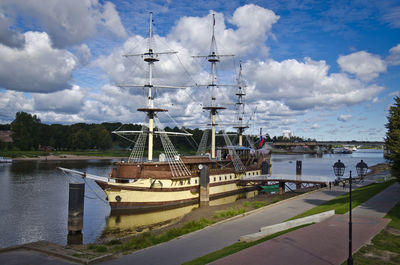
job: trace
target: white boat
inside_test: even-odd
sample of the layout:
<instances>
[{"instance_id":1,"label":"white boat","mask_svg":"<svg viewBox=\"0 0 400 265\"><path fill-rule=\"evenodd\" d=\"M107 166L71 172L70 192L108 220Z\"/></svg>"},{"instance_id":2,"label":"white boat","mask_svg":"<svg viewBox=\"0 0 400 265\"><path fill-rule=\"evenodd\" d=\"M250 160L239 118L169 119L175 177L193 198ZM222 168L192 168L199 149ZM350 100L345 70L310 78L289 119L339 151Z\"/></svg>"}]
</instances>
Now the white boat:
<instances>
[{"instance_id":1,"label":"white boat","mask_svg":"<svg viewBox=\"0 0 400 265\"><path fill-rule=\"evenodd\" d=\"M12 159L6 158L0 156L0 163L12 163L13 162Z\"/></svg>"},{"instance_id":2,"label":"white boat","mask_svg":"<svg viewBox=\"0 0 400 265\"><path fill-rule=\"evenodd\" d=\"M337 148L333 148L332 152L335 154L351 154L352 152L352 150L348 148L344 147L339 147Z\"/></svg>"}]
</instances>

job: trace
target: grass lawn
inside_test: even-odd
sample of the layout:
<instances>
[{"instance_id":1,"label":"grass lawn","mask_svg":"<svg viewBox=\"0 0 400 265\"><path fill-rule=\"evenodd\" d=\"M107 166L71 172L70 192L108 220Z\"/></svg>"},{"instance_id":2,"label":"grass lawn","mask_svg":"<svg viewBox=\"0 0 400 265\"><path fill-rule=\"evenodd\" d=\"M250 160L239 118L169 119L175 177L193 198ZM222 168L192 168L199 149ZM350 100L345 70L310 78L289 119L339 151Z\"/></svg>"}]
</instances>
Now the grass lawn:
<instances>
[{"instance_id":1,"label":"grass lawn","mask_svg":"<svg viewBox=\"0 0 400 265\"><path fill-rule=\"evenodd\" d=\"M387 228L383 230L373 238L370 244L366 245L353 255L354 264L373 265L377 265L384 264L391 265L400 264L400 202L398 202L385 217L392 219ZM346 265L346 262L342 263Z\"/></svg>"},{"instance_id":2,"label":"grass lawn","mask_svg":"<svg viewBox=\"0 0 400 265\"><path fill-rule=\"evenodd\" d=\"M296 216L288 220L292 220L312 215L331 210L335 210L335 214L343 214L349 211L349 193L339 196L334 199L330 200L319 206L315 207ZM395 179L387 182L381 183L376 183L361 187L356 189L352 191L352 209L358 206L366 201L370 198L377 194L391 185L395 183Z\"/></svg>"}]
</instances>

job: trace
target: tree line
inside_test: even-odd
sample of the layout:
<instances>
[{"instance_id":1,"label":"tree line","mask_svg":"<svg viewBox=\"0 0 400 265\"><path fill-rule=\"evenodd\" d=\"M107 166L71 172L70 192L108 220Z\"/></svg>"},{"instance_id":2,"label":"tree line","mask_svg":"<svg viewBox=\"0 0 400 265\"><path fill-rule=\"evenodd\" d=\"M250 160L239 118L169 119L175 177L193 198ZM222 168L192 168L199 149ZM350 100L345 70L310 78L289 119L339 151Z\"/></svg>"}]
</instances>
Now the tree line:
<instances>
[{"instance_id":1,"label":"tree line","mask_svg":"<svg viewBox=\"0 0 400 265\"><path fill-rule=\"evenodd\" d=\"M38 116L23 112L17 112L14 121L9 124L0 124L0 130L11 130L12 134L13 143L6 145L0 143L0 149L16 149L25 151L30 150L42 150L46 149L57 150L91 150L126 149L133 148L134 143L111 133L118 128L122 130L135 131L140 131L143 125L137 124L123 124L119 122L112 123L108 122L97 124L78 123L69 125L57 124L43 124ZM173 127L173 128L167 127L163 129L168 132L180 132L185 131L193 135L189 137L175 136L169 137L172 143L177 149L188 151L197 149L202 137L204 130L197 128L193 129ZM308 141L312 141L312 139L304 139L299 137L285 138L281 136L271 138L268 134L263 135L264 142L276 142L297 141L301 142ZM216 142L217 146L225 146L225 141L222 130L217 133ZM155 150L162 150L162 144L159 137L155 137L154 142L154 146ZM235 143L235 132L227 132L232 142ZM258 146L259 136L250 136L251 140Z\"/></svg>"}]
</instances>

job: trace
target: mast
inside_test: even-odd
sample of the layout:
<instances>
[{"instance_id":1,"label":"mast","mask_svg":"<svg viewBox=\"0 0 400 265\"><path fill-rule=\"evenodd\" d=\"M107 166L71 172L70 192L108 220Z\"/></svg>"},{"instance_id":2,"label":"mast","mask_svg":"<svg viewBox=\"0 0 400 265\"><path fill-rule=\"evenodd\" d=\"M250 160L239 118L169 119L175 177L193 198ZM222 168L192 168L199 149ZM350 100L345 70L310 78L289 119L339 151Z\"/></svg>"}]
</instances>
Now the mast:
<instances>
[{"instance_id":1,"label":"mast","mask_svg":"<svg viewBox=\"0 0 400 265\"><path fill-rule=\"evenodd\" d=\"M212 131L211 140L211 158L216 159L216 138L215 140L216 134L216 115L219 110L227 109L225 107L217 106L216 101L215 94L215 90L217 86L216 81L216 64L221 60L218 58L225 56L234 56L232 55L222 55L218 54L215 36L215 14L213 14L213 24L210 51L209 55L205 56L194 56L197 57L205 57L211 64L211 82L207 86L211 92L211 104L202 108L210 111L211 117L211 133Z\"/></svg>"},{"instance_id":2,"label":"mast","mask_svg":"<svg viewBox=\"0 0 400 265\"><path fill-rule=\"evenodd\" d=\"M238 145L241 146L243 145L243 133L245 129L249 128L248 126L243 123L244 107L243 96L247 95L246 94L243 89L243 84L241 79L242 77L241 71L242 73L242 66L240 62L240 67L239 74L237 80L238 89L236 93L238 97L238 102L236 102L237 109L238 115L237 113L238 119L238 125L232 127L237 129L238 135L239 140Z\"/></svg>"},{"instance_id":3,"label":"mast","mask_svg":"<svg viewBox=\"0 0 400 265\"><path fill-rule=\"evenodd\" d=\"M124 55L125 57L134 56L141 56L148 65L148 83L144 85L140 85L128 84L118 85L121 87L140 87L147 88L148 92L147 102L147 106L144 108L139 108L136 110L146 113L149 120L148 127L149 128L148 135L148 160L150 163L153 159L153 149L154 127L154 119L157 112L165 112L169 110L165 109L154 107L154 99L152 93L152 88L175 88L182 89L186 87L169 86L155 85L153 83L153 68L155 63L159 61L158 55L163 54L169 54L178 53L173 51L169 52L153 52L152 44L153 38L153 23L152 12L150 12L149 29L148 51L142 54L130 54Z\"/></svg>"},{"instance_id":4,"label":"mast","mask_svg":"<svg viewBox=\"0 0 400 265\"><path fill-rule=\"evenodd\" d=\"M149 76L148 77L148 84L144 86L148 88L148 97L147 108L140 108L136 110L146 112L149 119L149 123L148 126L149 130L148 139L148 160L150 163L153 159L153 149L154 127L154 116L156 112L164 112L168 110L154 107L154 99L152 95L152 90L153 86L152 82L153 76L153 71L154 63L159 61L156 54L153 53L152 44L153 32L152 27L153 23L152 12L150 12L149 29L149 37L148 52L143 55L143 60L148 63Z\"/></svg>"}]
</instances>

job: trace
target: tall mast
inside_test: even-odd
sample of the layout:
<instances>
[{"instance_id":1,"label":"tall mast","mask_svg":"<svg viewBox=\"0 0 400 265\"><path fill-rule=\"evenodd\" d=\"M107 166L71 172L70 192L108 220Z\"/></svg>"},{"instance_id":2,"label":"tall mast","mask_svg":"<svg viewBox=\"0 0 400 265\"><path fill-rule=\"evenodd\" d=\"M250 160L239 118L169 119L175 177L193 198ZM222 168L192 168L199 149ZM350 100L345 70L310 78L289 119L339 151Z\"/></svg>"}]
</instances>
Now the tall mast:
<instances>
[{"instance_id":1,"label":"tall mast","mask_svg":"<svg viewBox=\"0 0 400 265\"><path fill-rule=\"evenodd\" d=\"M215 36L215 14L213 14L213 20L212 35L211 42L210 51L209 55L205 56L194 56L197 57L205 57L211 64L211 81L207 86L211 92L211 100L210 105L202 108L210 111L211 115L211 133L212 131L211 140L211 158L216 159L216 150L215 152L216 146L216 115L219 110L227 109L225 107L217 106L216 101L215 94L215 90L217 86L216 79L216 64L220 61L219 57L230 56L234 55L222 55L218 54Z\"/></svg>"},{"instance_id":2,"label":"tall mast","mask_svg":"<svg viewBox=\"0 0 400 265\"><path fill-rule=\"evenodd\" d=\"M144 85L124 84L118 86L125 87L143 87L148 89L147 108L137 108L138 111L146 112L149 120L148 126L149 130L148 137L148 160L150 163L153 159L153 148L154 126L154 118L157 112L165 112L169 110L165 109L154 107L154 99L152 95L152 88L186 88L184 87L168 86L158 85L153 85L153 71L154 63L159 62L158 55L163 54L167 54L178 53L176 52L153 52L152 44L153 40L153 23L152 12L150 12L149 29L149 34L148 49L146 53L140 54L130 54L124 55L125 57L134 56L141 56L148 65L148 73L149 71L148 79L148 83Z\"/></svg>"},{"instance_id":3,"label":"tall mast","mask_svg":"<svg viewBox=\"0 0 400 265\"><path fill-rule=\"evenodd\" d=\"M239 140L238 145L241 146L243 145L243 133L245 129L249 128L248 126L243 123L244 106L243 97L244 96L246 95L243 89L243 84L241 79L242 77L241 71L242 73L242 66L240 62L240 67L239 74L237 80L238 89L236 93L238 97L238 102L236 102L237 110L238 121L238 125L233 127L237 129L238 135Z\"/></svg>"}]
</instances>

